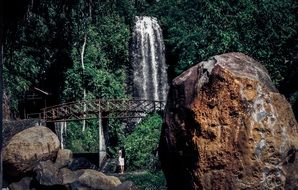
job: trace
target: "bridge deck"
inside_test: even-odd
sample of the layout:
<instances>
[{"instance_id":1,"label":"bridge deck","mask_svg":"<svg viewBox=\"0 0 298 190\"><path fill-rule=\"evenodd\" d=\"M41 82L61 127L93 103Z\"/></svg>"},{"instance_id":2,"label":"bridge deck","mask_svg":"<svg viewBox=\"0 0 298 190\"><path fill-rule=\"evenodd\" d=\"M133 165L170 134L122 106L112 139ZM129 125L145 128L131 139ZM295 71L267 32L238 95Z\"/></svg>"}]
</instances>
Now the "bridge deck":
<instances>
[{"instance_id":1,"label":"bridge deck","mask_svg":"<svg viewBox=\"0 0 298 190\"><path fill-rule=\"evenodd\" d=\"M84 120L98 118L142 118L147 114L151 112L158 111L163 109L165 105L165 101L145 100L140 100L132 99L134 100L124 99L109 99L111 100L95 99L97 100L92 100L72 102L66 103L44 108L38 116L49 122L67 121L76 120Z\"/></svg>"}]
</instances>

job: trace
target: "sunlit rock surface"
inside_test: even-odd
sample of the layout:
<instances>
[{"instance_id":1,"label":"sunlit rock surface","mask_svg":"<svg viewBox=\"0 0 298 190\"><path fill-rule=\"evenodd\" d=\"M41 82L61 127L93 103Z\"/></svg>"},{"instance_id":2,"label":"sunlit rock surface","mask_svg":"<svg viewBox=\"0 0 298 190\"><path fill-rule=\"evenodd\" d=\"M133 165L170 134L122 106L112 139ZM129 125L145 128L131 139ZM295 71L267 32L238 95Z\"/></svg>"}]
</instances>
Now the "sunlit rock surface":
<instances>
[{"instance_id":1,"label":"sunlit rock surface","mask_svg":"<svg viewBox=\"0 0 298 190\"><path fill-rule=\"evenodd\" d=\"M60 149L57 154L57 157L55 161L55 164L57 168L60 168L68 166L73 160L73 154L71 150L67 149Z\"/></svg>"},{"instance_id":2,"label":"sunlit rock surface","mask_svg":"<svg viewBox=\"0 0 298 190\"><path fill-rule=\"evenodd\" d=\"M240 53L228 53L212 57L210 60L202 62L191 68L173 80L168 98L165 118L160 141L160 157L163 169L170 189L284 189L293 189L298 186L298 164L297 160L298 138L298 127L290 105L282 95L277 92L265 68L250 57Z\"/></svg>"},{"instance_id":3,"label":"sunlit rock surface","mask_svg":"<svg viewBox=\"0 0 298 190\"><path fill-rule=\"evenodd\" d=\"M112 176L108 176L102 173L95 170L87 169L81 169L83 170L78 170L75 172L77 176L79 176L74 183L71 184L72 189L76 190L85 189L95 189L108 190L113 188L116 187L121 184L121 181L116 177Z\"/></svg>"},{"instance_id":4,"label":"sunlit rock surface","mask_svg":"<svg viewBox=\"0 0 298 190\"><path fill-rule=\"evenodd\" d=\"M8 143L5 147L3 151L3 161L4 169L9 175L13 175L17 176L17 175L31 171L36 164L40 161L45 160L52 160L55 158L59 148L60 147L60 143L58 138L49 128L40 126L35 126L37 127L32 127L24 130L18 133L11 138Z\"/></svg>"}]
</instances>

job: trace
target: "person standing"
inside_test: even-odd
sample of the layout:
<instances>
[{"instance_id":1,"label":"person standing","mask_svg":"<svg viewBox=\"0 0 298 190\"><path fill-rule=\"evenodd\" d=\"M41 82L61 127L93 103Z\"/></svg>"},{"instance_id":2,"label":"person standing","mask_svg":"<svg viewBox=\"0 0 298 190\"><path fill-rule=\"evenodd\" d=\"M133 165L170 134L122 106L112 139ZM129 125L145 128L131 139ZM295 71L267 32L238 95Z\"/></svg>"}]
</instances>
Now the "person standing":
<instances>
[{"instance_id":1,"label":"person standing","mask_svg":"<svg viewBox=\"0 0 298 190\"><path fill-rule=\"evenodd\" d=\"M123 174L124 172L124 162L125 164L124 159L124 150L125 149L121 148L120 149L118 152L118 161L120 168L120 173Z\"/></svg>"}]
</instances>

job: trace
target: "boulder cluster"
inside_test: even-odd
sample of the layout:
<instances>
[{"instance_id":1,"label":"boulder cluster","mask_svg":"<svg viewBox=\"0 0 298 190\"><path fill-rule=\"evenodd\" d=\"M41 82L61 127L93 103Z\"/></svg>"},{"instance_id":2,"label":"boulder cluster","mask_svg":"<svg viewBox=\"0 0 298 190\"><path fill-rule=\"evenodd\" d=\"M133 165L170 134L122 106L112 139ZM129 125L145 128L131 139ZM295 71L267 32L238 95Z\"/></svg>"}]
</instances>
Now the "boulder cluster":
<instances>
[{"instance_id":1,"label":"boulder cluster","mask_svg":"<svg viewBox=\"0 0 298 190\"><path fill-rule=\"evenodd\" d=\"M40 126L36 126L24 130L18 133L11 138L3 150L4 179L6 180L7 185L10 190L37 190L41 189L82 190L135 190L136 188L132 182L128 181L122 182L116 177L106 175L93 167L82 169L76 166L78 160L73 158L73 153L67 149L60 149L60 143L56 134L46 127Z\"/></svg>"}]
</instances>

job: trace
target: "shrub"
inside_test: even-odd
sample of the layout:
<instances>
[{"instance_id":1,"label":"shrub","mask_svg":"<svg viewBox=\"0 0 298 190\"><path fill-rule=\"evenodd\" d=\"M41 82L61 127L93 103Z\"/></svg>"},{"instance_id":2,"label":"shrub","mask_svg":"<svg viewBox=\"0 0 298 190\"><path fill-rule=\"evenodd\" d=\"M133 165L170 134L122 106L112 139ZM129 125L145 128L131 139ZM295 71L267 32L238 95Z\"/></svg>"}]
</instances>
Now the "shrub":
<instances>
[{"instance_id":1,"label":"shrub","mask_svg":"<svg viewBox=\"0 0 298 190\"><path fill-rule=\"evenodd\" d=\"M97 120L88 120L90 121L86 121L86 128L84 132L82 130L82 122L69 122L67 125L67 131L65 137L65 144L66 148L70 149L74 152L79 153L88 152L93 153L98 152L98 125Z\"/></svg>"},{"instance_id":2,"label":"shrub","mask_svg":"<svg viewBox=\"0 0 298 190\"><path fill-rule=\"evenodd\" d=\"M125 180L129 180L133 182L140 190L166 190L166 181L164 175L162 171L152 172L145 171L144 173L134 174L130 174L125 177Z\"/></svg>"},{"instance_id":3,"label":"shrub","mask_svg":"<svg viewBox=\"0 0 298 190\"><path fill-rule=\"evenodd\" d=\"M158 166L158 159L156 154L157 152L158 144L161 128L162 123L162 119L160 115L155 114L150 115L138 124L133 132L125 138L124 146L126 151L126 162L128 170L151 169L156 169Z\"/></svg>"}]
</instances>

